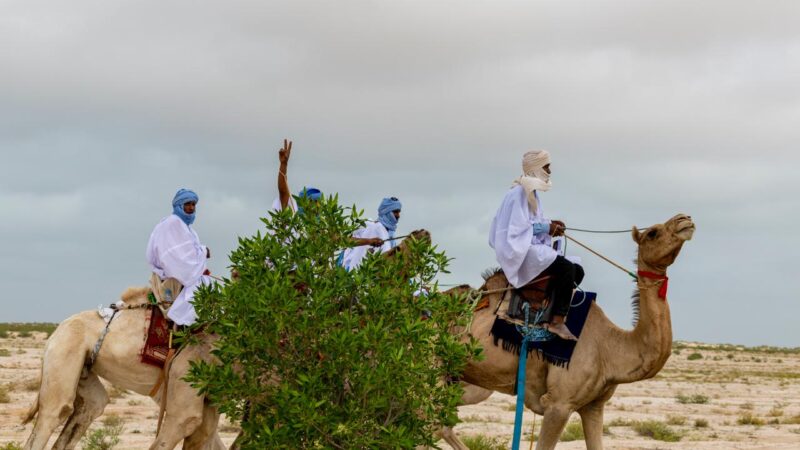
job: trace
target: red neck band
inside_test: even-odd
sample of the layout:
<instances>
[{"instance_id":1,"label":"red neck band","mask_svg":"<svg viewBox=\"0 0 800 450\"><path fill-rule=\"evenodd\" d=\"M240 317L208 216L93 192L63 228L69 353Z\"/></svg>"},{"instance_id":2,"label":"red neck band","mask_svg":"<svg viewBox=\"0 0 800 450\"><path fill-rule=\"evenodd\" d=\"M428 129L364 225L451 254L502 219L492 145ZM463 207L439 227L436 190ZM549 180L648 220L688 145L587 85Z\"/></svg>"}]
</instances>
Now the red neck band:
<instances>
[{"instance_id":1,"label":"red neck band","mask_svg":"<svg viewBox=\"0 0 800 450\"><path fill-rule=\"evenodd\" d=\"M638 270L637 274L641 277L659 280L664 280L658 292L659 298L666 300L668 285L668 278L665 274L663 275L658 274L648 271Z\"/></svg>"}]
</instances>

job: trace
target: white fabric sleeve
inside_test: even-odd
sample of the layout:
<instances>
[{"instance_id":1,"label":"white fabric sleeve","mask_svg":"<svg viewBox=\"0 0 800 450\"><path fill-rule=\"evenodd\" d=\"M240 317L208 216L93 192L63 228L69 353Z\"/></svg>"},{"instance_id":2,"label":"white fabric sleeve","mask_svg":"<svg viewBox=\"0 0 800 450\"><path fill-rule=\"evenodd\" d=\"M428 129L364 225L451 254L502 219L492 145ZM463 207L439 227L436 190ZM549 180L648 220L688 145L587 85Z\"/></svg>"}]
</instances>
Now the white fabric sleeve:
<instances>
[{"instance_id":1,"label":"white fabric sleeve","mask_svg":"<svg viewBox=\"0 0 800 450\"><path fill-rule=\"evenodd\" d=\"M206 248L199 244L195 234L176 216L176 220L170 220L164 224L160 234L159 257L164 269L165 275L176 279L185 286L193 285L199 280L206 268Z\"/></svg>"}]
</instances>

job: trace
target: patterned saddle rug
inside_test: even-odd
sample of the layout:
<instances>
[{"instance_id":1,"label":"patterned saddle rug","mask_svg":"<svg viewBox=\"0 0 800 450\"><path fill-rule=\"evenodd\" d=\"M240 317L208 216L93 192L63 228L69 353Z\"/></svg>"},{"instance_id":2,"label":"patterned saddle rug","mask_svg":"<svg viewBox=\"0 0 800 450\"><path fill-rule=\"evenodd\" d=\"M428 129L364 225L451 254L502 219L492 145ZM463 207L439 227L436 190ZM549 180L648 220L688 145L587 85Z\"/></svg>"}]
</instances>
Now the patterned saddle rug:
<instances>
[{"instance_id":1,"label":"patterned saddle rug","mask_svg":"<svg viewBox=\"0 0 800 450\"><path fill-rule=\"evenodd\" d=\"M557 338L548 341L528 343L528 353L536 350L537 356L554 365L568 368L569 364L577 342L573 341L567 341ZM596 298L596 293L591 292L575 291L566 320L566 325L575 336L579 338L586 321L589 311ZM497 315L490 332L493 337L494 344L502 343L502 348L507 351L519 354L522 342L522 334L518 331L516 321L511 321Z\"/></svg>"},{"instance_id":2,"label":"patterned saddle rug","mask_svg":"<svg viewBox=\"0 0 800 450\"><path fill-rule=\"evenodd\" d=\"M152 305L147 307L145 326L146 331L144 343L141 354L141 362L147 364L152 365L159 368L163 368L169 351L169 340L170 334L169 325L167 320L159 307Z\"/></svg>"}]
</instances>

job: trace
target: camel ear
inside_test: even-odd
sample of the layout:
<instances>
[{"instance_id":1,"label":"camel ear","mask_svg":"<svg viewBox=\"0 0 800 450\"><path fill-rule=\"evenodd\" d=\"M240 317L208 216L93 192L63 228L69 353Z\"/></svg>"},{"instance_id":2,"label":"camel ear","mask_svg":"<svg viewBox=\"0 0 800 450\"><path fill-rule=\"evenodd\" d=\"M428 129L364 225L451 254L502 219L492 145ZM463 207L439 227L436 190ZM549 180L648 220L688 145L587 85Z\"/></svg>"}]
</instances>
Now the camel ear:
<instances>
[{"instance_id":1,"label":"camel ear","mask_svg":"<svg viewBox=\"0 0 800 450\"><path fill-rule=\"evenodd\" d=\"M634 227L633 225L632 232L632 237L634 241L638 243L640 242L641 234L635 225Z\"/></svg>"}]
</instances>

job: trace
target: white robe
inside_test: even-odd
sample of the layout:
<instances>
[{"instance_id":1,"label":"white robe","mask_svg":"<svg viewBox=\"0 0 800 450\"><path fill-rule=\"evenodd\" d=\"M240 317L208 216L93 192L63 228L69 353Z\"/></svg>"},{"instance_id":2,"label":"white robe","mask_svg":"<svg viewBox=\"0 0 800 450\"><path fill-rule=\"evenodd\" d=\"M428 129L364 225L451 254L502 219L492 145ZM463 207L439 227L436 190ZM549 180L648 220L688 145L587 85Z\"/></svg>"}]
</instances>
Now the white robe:
<instances>
[{"instance_id":1,"label":"white robe","mask_svg":"<svg viewBox=\"0 0 800 450\"><path fill-rule=\"evenodd\" d=\"M207 267L207 247L200 244L199 238L196 232L182 221L177 215L171 214L156 225L150 237L146 252L146 257L152 269L161 279L174 278L183 285L183 289L174 302L168 312L168 317L179 325L189 325L195 322L197 316L192 303L196 289L202 284L207 284L211 282L210 277L203 275Z\"/></svg>"},{"instance_id":2,"label":"white robe","mask_svg":"<svg viewBox=\"0 0 800 450\"><path fill-rule=\"evenodd\" d=\"M356 231L352 236L358 238L379 238L384 240L383 246L377 247L373 247L369 245L364 245L346 249L343 258L343 265L348 271L358 267L366 256L368 251L373 248L377 251L381 253L388 251L392 248L391 241L388 240L390 236L387 230L380 222L374 221L368 221L365 227Z\"/></svg>"},{"instance_id":3,"label":"white robe","mask_svg":"<svg viewBox=\"0 0 800 450\"><path fill-rule=\"evenodd\" d=\"M280 212L282 208L280 197L274 199L272 206L272 210ZM297 212L298 210L298 206L295 199L291 196L287 205L292 211Z\"/></svg>"},{"instance_id":4,"label":"white robe","mask_svg":"<svg viewBox=\"0 0 800 450\"><path fill-rule=\"evenodd\" d=\"M538 222L549 226L550 220L546 219L543 213L542 203L537 194L538 208L536 215L531 212L525 190L518 185L510 189L506 194L500 207L497 212L492 224L489 236L489 245L495 250L496 258L509 282L514 286L518 288L527 284L549 267L556 260L557 253L552 247L552 240L550 235L546 233L533 234L533 224Z\"/></svg>"}]
</instances>

